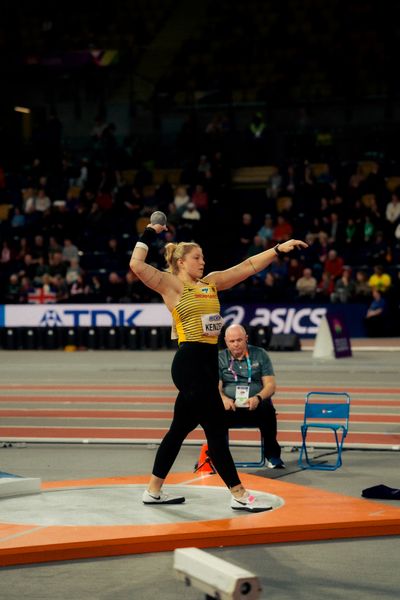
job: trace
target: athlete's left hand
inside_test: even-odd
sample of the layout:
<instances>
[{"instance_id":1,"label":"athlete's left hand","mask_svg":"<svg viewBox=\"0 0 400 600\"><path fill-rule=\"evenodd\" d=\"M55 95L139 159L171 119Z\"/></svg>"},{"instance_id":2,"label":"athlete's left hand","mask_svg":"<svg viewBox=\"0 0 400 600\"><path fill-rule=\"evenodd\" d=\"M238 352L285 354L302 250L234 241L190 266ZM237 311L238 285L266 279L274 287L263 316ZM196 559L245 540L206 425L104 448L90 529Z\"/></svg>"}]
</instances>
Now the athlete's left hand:
<instances>
[{"instance_id":1,"label":"athlete's left hand","mask_svg":"<svg viewBox=\"0 0 400 600\"><path fill-rule=\"evenodd\" d=\"M307 248L308 244L301 240L291 239L287 241L279 244L278 248L279 252L287 253L290 252L296 248Z\"/></svg>"}]
</instances>

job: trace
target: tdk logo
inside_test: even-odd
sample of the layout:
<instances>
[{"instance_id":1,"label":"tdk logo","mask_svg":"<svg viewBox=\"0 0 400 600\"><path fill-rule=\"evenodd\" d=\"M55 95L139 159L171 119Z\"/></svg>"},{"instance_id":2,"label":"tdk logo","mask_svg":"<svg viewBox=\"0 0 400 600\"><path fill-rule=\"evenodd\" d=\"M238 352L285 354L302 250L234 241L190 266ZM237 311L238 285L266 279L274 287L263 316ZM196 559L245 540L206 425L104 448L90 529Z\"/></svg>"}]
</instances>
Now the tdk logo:
<instances>
[{"instance_id":1,"label":"tdk logo","mask_svg":"<svg viewBox=\"0 0 400 600\"><path fill-rule=\"evenodd\" d=\"M40 321L40 325L49 327L56 326L70 326L74 327L87 326L93 327L100 326L109 326L113 327L134 326L135 320L143 311L140 308L132 312L128 312L123 309L112 310L102 309L65 309L60 311L62 316L54 310L48 310L43 316Z\"/></svg>"},{"instance_id":2,"label":"tdk logo","mask_svg":"<svg viewBox=\"0 0 400 600\"><path fill-rule=\"evenodd\" d=\"M53 310L47 310L43 315L39 323L42 326L48 327L61 326L63 325L62 319L60 317L57 311Z\"/></svg>"},{"instance_id":3,"label":"tdk logo","mask_svg":"<svg viewBox=\"0 0 400 600\"><path fill-rule=\"evenodd\" d=\"M133 326L136 318L141 314L142 310L136 310L129 314L126 313L125 310L121 309L114 311L102 309L96 310L64 310L64 316L70 315L73 320L72 326L77 327L82 326L85 320L86 324L89 317L89 326L93 327L105 325L114 327L123 326Z\"/></svg>"}]
</instances>

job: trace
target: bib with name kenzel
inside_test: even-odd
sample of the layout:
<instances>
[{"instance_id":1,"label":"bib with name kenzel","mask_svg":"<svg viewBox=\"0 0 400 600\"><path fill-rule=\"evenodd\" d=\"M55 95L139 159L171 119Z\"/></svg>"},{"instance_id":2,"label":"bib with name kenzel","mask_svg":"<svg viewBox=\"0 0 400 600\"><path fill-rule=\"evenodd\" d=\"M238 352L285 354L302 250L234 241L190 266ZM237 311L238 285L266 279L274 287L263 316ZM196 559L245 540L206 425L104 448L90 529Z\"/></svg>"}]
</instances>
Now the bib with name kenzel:
<instances>
[{"instance_id":1,"label":"bib with name kenzel","mask_svg":"<svg viewBox=\"0 0 400 600\"><path fill-rule=\"evenodd\" d=\"M173 310L172 314L178 338L178 343L187 341L192 342L203 342L213 344L217 343L219 334L223 326L223 319L220 313L220 304L215 284L209 283L202 279L198 284L190 284L184 281L184 289L181 297L178 303Z\"/></svg>"}]
</instances>

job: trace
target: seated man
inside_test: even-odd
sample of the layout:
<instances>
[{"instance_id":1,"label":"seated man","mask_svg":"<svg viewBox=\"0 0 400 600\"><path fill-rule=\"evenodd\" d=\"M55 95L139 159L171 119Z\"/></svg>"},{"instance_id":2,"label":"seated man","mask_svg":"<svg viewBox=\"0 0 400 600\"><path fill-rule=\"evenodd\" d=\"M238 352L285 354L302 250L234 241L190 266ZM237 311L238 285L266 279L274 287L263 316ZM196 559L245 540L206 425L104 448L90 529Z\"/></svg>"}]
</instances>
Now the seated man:
<instances>
[{"instance_id":1,"label":"seated man","mask_svg":"<svg viewBox=\"0 0 400 600\"><path fill-rule=\"evenodd\" d=\"M281 449L276 439L277 431L276 412L271 400L276 388L274 372L269 356L263 348L247 344L248 337L244 328L240 325L234 324L227 328L225 334L225 341L227 348L219 352L219 388L226 411L227 428L233 428L239 426L259 428L264 441L264 452L266 459L266 463L269 468L284 468L284 464L280 457Z\"/></svg>"}]
</instances>

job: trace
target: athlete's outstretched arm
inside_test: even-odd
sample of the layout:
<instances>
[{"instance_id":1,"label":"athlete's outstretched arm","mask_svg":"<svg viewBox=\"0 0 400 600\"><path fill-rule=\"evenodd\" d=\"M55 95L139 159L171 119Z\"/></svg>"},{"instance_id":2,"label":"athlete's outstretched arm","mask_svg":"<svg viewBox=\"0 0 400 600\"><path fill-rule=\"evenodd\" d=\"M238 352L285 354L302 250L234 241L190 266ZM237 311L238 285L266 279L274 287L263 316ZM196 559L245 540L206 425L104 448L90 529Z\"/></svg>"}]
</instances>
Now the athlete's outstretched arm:
<instances>
[{"instance_id":1,"label":"athlete's outstretched arm","mask_svg":"<svg viewBox=\"0 0 400 600\"><path fill-rule=\"evenodd\" d=\"M204 277L209 281L214 282L219 290L223 290L228 289L248 278L258 273L270 265L277 256L290 252L296 248L305 248L309 245L301 240L292 239L285 242L278 244L274 247L253 256L232 267L222 271L215 271Z\"/></svg>"}]
</instances>

